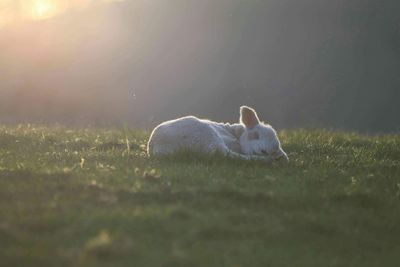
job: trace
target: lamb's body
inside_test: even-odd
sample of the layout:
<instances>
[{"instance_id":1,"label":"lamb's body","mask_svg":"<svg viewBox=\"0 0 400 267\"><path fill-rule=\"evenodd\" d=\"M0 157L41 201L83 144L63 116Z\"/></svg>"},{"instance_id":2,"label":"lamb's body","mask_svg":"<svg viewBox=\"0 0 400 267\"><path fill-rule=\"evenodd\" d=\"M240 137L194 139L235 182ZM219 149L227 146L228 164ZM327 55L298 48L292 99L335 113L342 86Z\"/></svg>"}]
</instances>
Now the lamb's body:
<instances>
[{"instance_id":1,"label":"lamb's body","mask_svg":"<svg viewBox=\"0 0 400 267\"><path fill-rule=\"evenodd\" d=\"M152 133L149 140L147 150L149 156L169 155L182 150L199 151L206 153L211 153L218 152L229 156L238 157L244 159L260 159L268 162L283 157L288 159L286 153L282 150L277 136L275 131L270 125L260 122L255 111L248 107L242 106L240 110L240 123L236 124L222 123L201 119L191 116L180 118L162 123L155 128Z\"/></svg>"},{"instance_id":2,"label":"lamb's body","mask_svg":"<svg viewBox=\"0 0 400 267\"><path fill-rule=\"evenodd\" d=\"M220 152L226 154L233 153L242 153L239 139L244 130L244 126L240 124L219 123L207 120L199 119L193 116L190 116L167 121L157 126L152 132L148 146L148 151L149 155L167 155L182 150L192 150L201 151L207 153Z\"/></svg>"}]
</instances>

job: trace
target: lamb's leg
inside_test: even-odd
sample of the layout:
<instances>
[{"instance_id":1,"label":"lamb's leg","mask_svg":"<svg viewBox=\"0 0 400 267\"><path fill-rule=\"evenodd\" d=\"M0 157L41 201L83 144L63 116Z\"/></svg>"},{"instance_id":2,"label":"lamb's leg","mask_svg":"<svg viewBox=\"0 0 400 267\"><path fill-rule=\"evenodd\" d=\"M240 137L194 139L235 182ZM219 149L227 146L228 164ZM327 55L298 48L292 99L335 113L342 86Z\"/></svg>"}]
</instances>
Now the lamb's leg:
<instances>
[{"instance_id":1,"label":"lamb's leg","mask_svg":"<svg viewBox=\"0 0 400 267\"><path fill-rule=\"evenodd\" d=\"M273 158L269 156L248 155L238 153L230 149L225 145L221 146L219 146L216 150L223 153L225 155L233 158L237 158L247 160L258 160L263 161L269 163L273 162Z\"/></svg>"},{"instance_id":2,"label":"lamb's leg","mask_svg":"<svg viewBox=\"0 0 400 267\"><path fill-rule=\"evenodd\" d=\"M249 155L247 155L241 154L230 150L229 150L227 155L233 158L238 158L248 160L258 160L263 161L269 163L273 162L273 161L272 157L268 156Z\"/></svg>"}]
</instances>

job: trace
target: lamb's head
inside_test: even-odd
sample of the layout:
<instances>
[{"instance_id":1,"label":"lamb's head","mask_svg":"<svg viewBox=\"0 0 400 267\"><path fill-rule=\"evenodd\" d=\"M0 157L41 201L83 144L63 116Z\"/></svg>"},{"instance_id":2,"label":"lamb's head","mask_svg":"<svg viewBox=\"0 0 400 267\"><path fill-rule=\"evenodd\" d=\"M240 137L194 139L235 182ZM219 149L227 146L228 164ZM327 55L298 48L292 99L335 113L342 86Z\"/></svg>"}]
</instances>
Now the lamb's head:
<instances>
[{"instance_id":1,"label":"lamb's head","mask_svg":"<svg viewBox=\"0 0 400 267\"><path fill-rule=\"evenodd\" d=\"M244 131L240 138L240 142L241 148L244 154L251 155L260 155L269 156L275 159L285 158L288 162L288 157L281 147L280 142L277 136L276 132L270 125L262 123L259 119L255 110L251 108L243 105L240 109L240 121L245 127Z\"/></svg>"}]
</instances>

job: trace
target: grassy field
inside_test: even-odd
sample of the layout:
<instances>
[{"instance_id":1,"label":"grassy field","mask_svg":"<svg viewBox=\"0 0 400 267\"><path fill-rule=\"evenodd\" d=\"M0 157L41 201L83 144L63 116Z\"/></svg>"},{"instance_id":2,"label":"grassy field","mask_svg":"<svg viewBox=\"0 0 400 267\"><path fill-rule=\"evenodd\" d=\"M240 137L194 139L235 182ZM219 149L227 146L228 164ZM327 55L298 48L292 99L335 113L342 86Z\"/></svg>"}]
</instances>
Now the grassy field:
<instances>
[{"instance_id":1,"label":"grassy field","mask_svg":"<svg viewBox=\"0 0 400 267\"><path fill-rule=\"evenodd\" d=\"M75 129L24 125L20 126L0 126L0 266L185 266L229 267L250 266L399 266L400 258L400 136L364 136L355 134L313 130L283 131L279 133L283 147L291 159L289 163L278 162L271 165L213 156L182 154L161 160L146 158L145 151L148 132L134 131L126 129Z\"/></svg>"}]
</instances>

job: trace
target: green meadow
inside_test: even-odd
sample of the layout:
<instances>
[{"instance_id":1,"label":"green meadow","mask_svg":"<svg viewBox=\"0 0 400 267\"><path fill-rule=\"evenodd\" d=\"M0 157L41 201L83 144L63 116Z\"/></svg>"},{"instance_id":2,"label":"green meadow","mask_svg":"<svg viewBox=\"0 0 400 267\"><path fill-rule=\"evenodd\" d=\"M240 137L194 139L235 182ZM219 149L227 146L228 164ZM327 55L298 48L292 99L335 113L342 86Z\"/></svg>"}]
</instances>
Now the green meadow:
<instances>
[{"instance_id":1,"label":"green meadow","mask_svg":"<svg viewBox=\"0 0 400 267\"><path fill-rule=\"evenodd\" d=\"M198 154L183 153L161 159L147 158L145 151L149 132L129 129L66 128L61 126L47 127L34 125L4 126L0 127L0 266L140 266L159 267L199 266L203 267L328 266L399 266L400 258L400 135L371 136L323 130L288 130L279 132L283 148L289 154L290 162L267 163L226 158L220 155L209 156Z\"/></svg>"}]
</instances>

